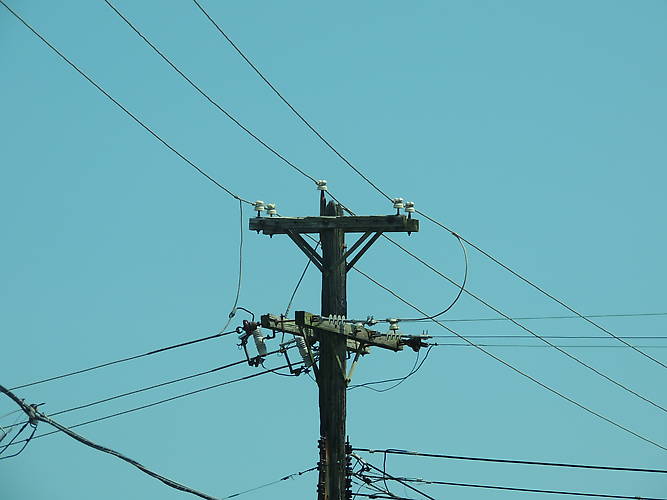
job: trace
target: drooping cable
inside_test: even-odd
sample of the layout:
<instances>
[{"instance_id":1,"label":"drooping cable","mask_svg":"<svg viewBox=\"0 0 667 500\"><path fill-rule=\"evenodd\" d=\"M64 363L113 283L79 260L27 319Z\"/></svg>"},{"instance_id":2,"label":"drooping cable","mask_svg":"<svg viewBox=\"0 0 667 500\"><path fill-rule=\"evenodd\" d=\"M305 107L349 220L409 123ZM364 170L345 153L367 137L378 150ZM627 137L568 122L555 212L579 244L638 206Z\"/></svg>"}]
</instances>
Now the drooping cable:
<instances>
[{"instance_id":1,"label":"drooping cable","mask_svg":"<svg viewBox=\"0 0 667 500\"><path fill-rule=\"evenodd\" d=\"M429 453L398 449L389 448L385 449L378 449L355 447L352 450L360 452L386 454L432 458L484 462L525 465L542 466L564 468L573 468L599 470L631 472L656 473L667 474L667 469L609 466L555 462L535 461L476 457L456 455Z\"/></svg>"},{"instance_id":2,"label":"drooping cable","mask_svg":"<svg viewBox=\"0 0 667 500\"><path fill-rule=\"evenodd\" d=\"M382 196L392 202L391 197L380 188L345 156L339 151L296 109L268 79L250 59L224 31L220 26L206 11L197 0L192 0L195 4L217 30L254 71L292 112L337 156ZM417 213L463 241L512 274L573 313L579 318L584 320L624 344L622 337L615 334L590 319L590 317L582 314L522 275L500 261L489 253L420 210L416 210ZM635 346L626 345L641 354L667 369L666 364L644 352Z\"/></svg>"},{"instance_id":3,"label":"drooping cable","mask_svg":"<svg viewBox=\"0 0 667 500\"><path fill-rule=\"evenodd\" d=\"M436 500L435 498L429 495L414 487L408 483L385 472L382 474L389 479L393 480L414 491L422 496L431 500ZM365 465L367 467L375 470L378 472L382 473L382 470L378 468L364 460L353 452L352 455Z\"/></svg>"},{"instance_id":4,"label":"drooping cable","mask_svg":"<svg viewBox=\"0 0 667 500\"><path fill-rule=\"evenodd\" d=\"M453 301L444 309L439 312L432 315L416 318L400 318L399 320L403 322L416 322L432 320L450 311L458 301L462 295L467 284L468 272L468 258L467 251L463 242L457 235L455 235L461 247L463 253L465 266L464 275L462 282L459 286L457 283L459 290Z\"/></svg>"},{"instance_id":5,"label":"drooping cable","mask_svg":"<svg viewBox=\"0 0 667 500\"><path fill-rule=\"evenodd\" d=\"M454 335L513 371L568 402L618 428L638 438L667 452L667 446L662 445L648 438L588 407L559 391L544 383L506 361L490 351L470 340L466 337L451 328L438 319L434 319L433 322ZM380 283L369 275L360 270L355 268L357 272L363 275L368 279L420 314L427 315L424 311L402 297L394 291Z\"/></svg>"},{"instance_id":6,"label":"drooping cable","mask_svg":"<svg viewBox=\"0 0 667 500\"><path fill-rule=\"evenodd\" d=\"M239 202L240 221L239 244L239 256L238 275L237 286L233 305L228 315L227 321L221 331L222 332L226 331L236 314L241 289L243 273L243 259L244 227L244 223L243 204Z\"/></svg>"},{"instance_id":7,"label":"drooping cable","mask_svg":"<svg viewBox=\"0 0 667 500\"><path fill-rule=\"evenodd\" d=\"M422 366L426 361L433 345L428 347L428 348L424 357L418 365L420 351L417 352L416 358L413 366L409 372L403 377L393 378L353 385L349 386L349 390L360 388L365 388L381 393L390 391L402 384L406 380L420 370ZM371 387L373 385L381 384L391 382L397 382L393 385L382 389Z\"/></svg>"},{"instance_id":8,"label":"drooping cable","mask_svg":"<svg viewBox=\"0 0 667 500\"><path fill-rule=\"evenodd\" d=\"M146 474L160 481L169 487L209 500L219 500L217 498L193 489L159 474L149 469L137 461L126 456L112 449L93 442L55 421L43 414L34 406L26 404L9 390L0 385L0 391L9 397L22 408L28 417L31 423L42 422L46 423L63 433L83 444L98 451L114 456L127 463L132 465Z\"/></svg>"},{"instance_id":9,"label":"drooping cable","mask_svg":"<svg viewBox=\"0 0 667 500\"><path fill-rule=\"evenodd\" d=\"M178 151L141 120L127 108L117 100L67 57L29 24L17 13L6 4L4 0L0 0L0 3L19 21L71 67L125 113L134 121L148 132L162 144L211 182L224 191L230 196L244 203L252 205L250 201L244 199L226 187L206 172L183 154Z\"/></svg>"},{"instance_id":10,"label":"drooping cable","mask_svg":"<svg viewBox=\"0 0 667 500\"><path fill-rule=\"evenodd\" d=\"M570 359L627 392L660 410L667 413L667 408L644 396L633 389L611 377L562 348L551 342L547 339L521 323L513 319L508 315L479 296L468 289L461 287L461 290L471 297L497 313L511 321L515 325L556 350ZM393 239L388 236L382 235L385 239L405 252L412 256L421 263L441 277L454 285L459 286L455 281ZM623 343L627 345L632 345L624 341Z\"/></svg>"},{"instance_id":11,"label":"drooping cable","mask_svg":"<svg viewBox=\"0 0 667 500\"><path fill-rule=\"evenodd\" d=\"M40 384L80 374L121 363L157 354L179 348L218 338L235 333L235 331L227 331L196 339L156 349L143 353L92 366L90 367L43 379L13 387L9 390L15 390Z\"/></svg>"}]
</instances>

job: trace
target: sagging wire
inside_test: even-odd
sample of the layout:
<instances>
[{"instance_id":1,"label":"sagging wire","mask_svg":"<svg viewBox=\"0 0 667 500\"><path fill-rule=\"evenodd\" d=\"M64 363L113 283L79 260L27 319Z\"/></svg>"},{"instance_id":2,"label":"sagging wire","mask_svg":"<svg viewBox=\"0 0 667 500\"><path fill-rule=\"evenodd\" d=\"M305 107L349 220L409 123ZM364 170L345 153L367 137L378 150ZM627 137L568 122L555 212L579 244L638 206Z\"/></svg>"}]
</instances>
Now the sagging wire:
<instances>
[{"instance_id":1,"label":"sagging wire","mask_svg":"<svg viewBox=\"0 0 667 500\"><path fill-rule=\"evenodd\" d=\"M241 289L243 272L243 257L244 229L243 204L239 199L240 226L239 237L239 258L238 275L237 286L234 303L228 316L228 319L224 326L220 331L222 332L226 331L237 312L237 307Z\"/></svg>"},{"instance_id":2,"label":"sagging wire","mask_svg":"<svg viewBox=\"0 0 667 500\"><path fill-rule=\"evenodd\" d=\"M359 388L366 388L380 393L387 392L397 387L410 377L420 370L422 366L426 361L433 346L430 344L424 357L419 364L420 351L417 351L415 362L409 372L405 376L396 378L374 381L361 384L351 385L348 390ZM377 389L370 386L384 383L388 383L391 382L397 382L397 383L389 387L381 389Z\"/></svg>"}]
</instances>

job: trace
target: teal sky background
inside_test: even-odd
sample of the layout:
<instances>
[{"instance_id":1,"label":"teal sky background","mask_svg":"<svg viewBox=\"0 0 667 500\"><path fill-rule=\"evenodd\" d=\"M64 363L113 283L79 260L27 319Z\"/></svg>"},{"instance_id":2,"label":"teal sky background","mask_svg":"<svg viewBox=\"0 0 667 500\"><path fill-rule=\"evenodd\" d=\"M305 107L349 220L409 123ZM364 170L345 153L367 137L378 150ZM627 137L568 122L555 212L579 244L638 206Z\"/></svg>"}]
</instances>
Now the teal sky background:
<instances>
[{"instance_id":1,"label":"teal sky background","mask_svg":"<svg viewBox=\"0 0 667 500\"><path fill-rule=\"evenodd\" d=\"M404 197L586 314L665 311L667 111L667 2L656 0L503 1L207 2L202 4L277 87L337 147L390 195ZM8 387L214 333L224 325L234 298L238 269L239 203L206 180L122 113L6 11L0 7L0 132L2 151L0 277L0 383ZM623 432L560 399L470 347L436 347L420 371L392 392L349 391L348 432L354 446L505 458L667 468L667 453ZM101 1L11 1L6 2L82 69L180 151L241 197L276 202L282 215L316 215L319 196L312 183L269 154L193 90ZM270 374L77 429L86 437L125 453L159 473L221 498L313 466L317 458L318 419L316 386L307 376L288 378ZM113 3L209 94L257 134L314 177L327 179L332 192L359 214L391 214L392 206L322 145L265 86L190 1L117 1ZM18 458L0 461L0 498L8 500L187 498L121 462L59 434L35 440ZM22 390L16 394L52 412L242 359L233 336ZM667 498L667 479L658 474L539 469L521 466L389 457L387 472L436 480ZM492 352L585 405L666 446L666 415L550 349L493 347ZM283 312L306 259L287 238L261 236L246 230L250 209L244 208L244 274L239 304L259 314ZM379 241L358 266L429 312L450 303L457 289L388 244ZM550 315L568 312L471 250L468 288L511 315ZM571 348L573 354L660 404L666 405L666 370L626 348ZM256 368L242 366L61 416L61 423L70 425L255 372ZM422 219L420 233L396 238L454 280L463 277L462 252L453 236ZM357 274L349 274L348 303L350 317L414 317L411 310ZM408 350L398 353L372 351L356 369L355 384L408 373L415 355ZM667 317L600 319L619 336L666 336ZM239 498L315 498L316 472ZM536 495L423 485L436 498L505 500ZM581 320L530 321L539 334L606 336ZM520 329L504 322L450 324L463 335L522 334ZM310 269L293 308L318 311L319 276ZM494 317L492 311L464 296L445 318ZM404 333L448 334L436 325L403 325ZM667 349L645 349L667 363ZM0 403L0 416L16 408L7 399ZM582 343L613 346L612 338ZM665 339L636 342L667 347Z\"/></svg>"}]
</instances>

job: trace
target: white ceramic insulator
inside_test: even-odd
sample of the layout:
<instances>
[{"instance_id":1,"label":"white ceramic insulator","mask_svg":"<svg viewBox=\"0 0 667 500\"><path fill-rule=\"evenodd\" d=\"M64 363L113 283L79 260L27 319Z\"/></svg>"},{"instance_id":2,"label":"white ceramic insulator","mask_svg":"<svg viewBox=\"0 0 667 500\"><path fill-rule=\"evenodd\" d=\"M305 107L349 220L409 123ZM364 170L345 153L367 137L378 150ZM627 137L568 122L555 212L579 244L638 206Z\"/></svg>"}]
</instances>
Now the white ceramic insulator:
<instances>
[{"instance_id":1,"label":"white ceramic insulator","mask_svg":"<svg viewBox=\"0 0 667 500\"><path fill-rule=\"evenodd\" d=\"M253 338L259 355L263 356L267 354L267 348L265 342L265 338L262 333L260 328L253 331Z\"/></svg>"},{"instance_id":2,"label":"white ceramic insulator","mask_svg":"<svg viewBox=\"0 0 667 500\"><path fill-rule=\"evenodd\" d=\"M393 207L399 209L403 208L404 207L403 198L395 198L391 201L393 202Z\"/></svg>"},{"instance_id":3,"label":"white ceramic insulator","mask_svg":"<svg viewBox=\"0 0 667 500\"><path fill-rule=\"evenodd\" d=\"M263 201L259 200L258 200L253 203L255 211L260 212L264 210L265 209L265 205Z\"/></svg>"},{"instance_id":4,"label":"white ceramic insulator","mask_svg":"<svg viewBox=\"0 0 667 500\"><path fill-rule=\"evenodd\" d=\"M304 339L300 337L295 337L296 344L301 357L304 363L304 367L307 368L312 365L312 360L307 348L306 343Z\"/></svg>"},{"instance_id":5,"label":"white ceramic insulator","mask_svg":"<svg viewBox=\"0 0 667 500\"><path fill-rule=\"evenodd\" d=\"M415 206L414 202L406 202L405 205L405 211L408 213L414 213L415 211Z\"/></svg>"},{"instance_id":6,"label":"white ceramic insulator","mask_svg":"<svg viewBox=\"0 0 667 500\"><path fill-rule=\"evenodd\" d=\"M389 319L388 318L388 322L390 323L389 329L392 331L396 331L399 329L398 320L393 318Z\"/></svg>"},{"instance_id":7,"label":"white ceramic insulator","mask_svg":"<svg viewBox=\"0 0 667 500\"><path fill-rule=\"evenodd\" d=\"M266 204L266 210L268 214L272 216L277 214L276 204L272 203L268 203L270 204Z\"/></svg>"},{"instance_id":8,"label":"white ceramic insulator","mask_svg":"<svg viewBox=\"0 0 667 500\"><path fill-rule=\"evenodd\" d=\"M326 180L318 180L316 181L317 187L317 189L321 191L328 191L327 182Z\"/></svg>"}]
</instances>

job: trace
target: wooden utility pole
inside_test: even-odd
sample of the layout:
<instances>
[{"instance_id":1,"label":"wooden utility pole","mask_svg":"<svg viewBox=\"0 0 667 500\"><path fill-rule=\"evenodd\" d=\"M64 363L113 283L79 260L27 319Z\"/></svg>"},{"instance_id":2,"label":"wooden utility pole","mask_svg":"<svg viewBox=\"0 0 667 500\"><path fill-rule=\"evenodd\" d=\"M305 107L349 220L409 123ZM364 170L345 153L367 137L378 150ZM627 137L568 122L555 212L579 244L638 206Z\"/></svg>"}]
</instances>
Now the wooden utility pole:
<instances>
[{"instance_id":1,"label":"wooden utility pole","mask_svg":"<svg viewBox=\"0 0 667 500\"><path fill-rule=\"evenodd\" d=\"M341 335L324 335L320 337L319 380L320 433L324 448L325 466L320 468L320 484L324 485L323 500L344 499L345 485L345 476L346 402L346 339ZM333 229L320 232L323 265L321 299L321 314L325 317L332 315L347 316L346 279L346 263L344 258L345 232L341 229ZM322 195L320 215L342 217L342 209L332 201L327 206Z\"/></svg>"},{"instance_id":2,"label":"wooden utility pole","mask_svg":"<svg viewBox=\"0 0 667 500\"><path fill-rule=\"evenodd\" d=\"M318 500L346 500L350 491L346 486L346 387L351 375L346 372L346 360L348 349L357 352L355 360L372 345L395 350L403 349L398 336L384 335L358 327L343 324L334 328L328 317L343 317L347 316L346 275L359 259L384 232L416 232L420 229L418 221L404 215L370 216L343 216L342 207L334 202L327 203L321 186L320 217L289 218L285 217L260 217L263 202L256 202L258 217L250 219L249 229L269 235L286 233L322 273L321 316L317 317L305 312L297 312L296 324L286 325L282 319L269 315L262 316L262 326L303 336L308 346L319 340L319 366L315 372L319 390L320 432L320 454L318 492ZM322 256L300 235L319 233L322 251ZM362 233L361 237L348 249L345 245L345 233ZM403 207L402 200L395 208Z\"/></svg>"}]
</instances>

